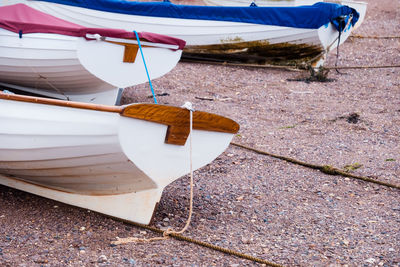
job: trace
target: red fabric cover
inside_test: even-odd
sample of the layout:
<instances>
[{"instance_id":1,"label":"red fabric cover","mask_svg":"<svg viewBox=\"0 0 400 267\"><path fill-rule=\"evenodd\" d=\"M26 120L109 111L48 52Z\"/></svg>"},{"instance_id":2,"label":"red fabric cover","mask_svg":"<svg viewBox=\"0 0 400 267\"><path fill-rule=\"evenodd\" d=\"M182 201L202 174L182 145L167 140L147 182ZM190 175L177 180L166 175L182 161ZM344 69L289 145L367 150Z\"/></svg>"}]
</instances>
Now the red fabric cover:
<instances>
[{"instance_id":1,"label":"red fabric cover","mask_svg":"<svg viewBox=\"0 0 400 267\"><path fill-rule=\"evenodd\" d=\"M63 20L45 13L41 12L23 4L17 4L1 7L0 8L0 27L7 30L18 33L22 30L22 34L33 33L51 33L58 34L81 37L85 37L88 34L98 34L102 36L109 37L129 39L136 39L135 33L119 29L97 28L89 28ZM185 41L177 38L148 32L138 32L139 38L143 38L150 42L177 45L181 50L186 45Z\"/></svg>"}]
</instances>

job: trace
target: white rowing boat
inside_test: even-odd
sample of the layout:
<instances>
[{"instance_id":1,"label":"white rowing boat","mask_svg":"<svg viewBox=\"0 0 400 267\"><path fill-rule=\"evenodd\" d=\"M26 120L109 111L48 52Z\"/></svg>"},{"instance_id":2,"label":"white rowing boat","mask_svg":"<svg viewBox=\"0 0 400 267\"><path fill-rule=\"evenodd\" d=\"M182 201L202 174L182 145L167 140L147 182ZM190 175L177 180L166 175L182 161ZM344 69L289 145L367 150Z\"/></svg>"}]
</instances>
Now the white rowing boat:
<instances>
[{"instance_id":1,"label":"white rowing boat","mask_svg":"<svg viewBox=\"0 0 400 267\"><path fill-rule=\"evenodd\" d=\"M108 29L92 29L68 22L41 12L22 4L0 7L0 84L5 86L48 96L78 101L107 104L115 104L117 88L123 88L148 81L146 70L139 49L135 33L122 30ZM184 41L163 35L139 32L142 49L151 80L157 78L167 73L175 67L181 56Z\"/></svg>"},{"instance_id":2,"label":"white rowing boat","mask_svg":"<svg viewBox=\"0 0 400 267\"><path fill-rule=\"evenodd\" d=\"M186 44L183 56L187 58L198 58L262 64L267 63L282 63L311 62L312 67L317 67L323 64L328 52L334 49L339 43L343 43L350 34L358 18L358 13L353 9L338 5L323 3L305 7L235 7L188 6L162 2L140 2L105 0L54 0L42 1L6 0L3 4L21 1L36 9L73 22L90 27L98 27L121 28L127 30L136 29L142 31L161 33L185 40Z\"/></svg>"},{"instance_id":3,"label":"white rowing boat","mask_svg":"<svg viewBox=\"0 0 400 267\"><path fill-rule=\"evenodd\" d=\"M11 94L5 94L0 92L0 184L15 188L45 197L126 220L146 224L150 222L156 204L160 199L163 189L172 182L190 171L190 115L188 109L152 104L135 104L119 107L31 97ZM227 118L205 112L193 111L192 145L193 169L197 169L211 162L227 148L233 136L239 129L238 124Z\"/></svg>"}]
</instances>

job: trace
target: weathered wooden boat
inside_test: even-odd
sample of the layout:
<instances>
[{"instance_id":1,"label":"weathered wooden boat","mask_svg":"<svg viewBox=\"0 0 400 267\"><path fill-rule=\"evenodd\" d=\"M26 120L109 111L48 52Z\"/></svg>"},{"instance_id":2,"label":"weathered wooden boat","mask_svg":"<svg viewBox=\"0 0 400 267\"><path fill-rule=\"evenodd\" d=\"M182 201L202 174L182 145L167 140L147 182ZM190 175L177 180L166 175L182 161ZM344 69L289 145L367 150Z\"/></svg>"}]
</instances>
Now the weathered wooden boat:
<instances>
[{"instance_id":1,"label":"weathered wooden boat","mask_svg":"<svg viewBox=\"0 0 400 267\"><path fill-rule=\"evenodd\" d=\"M190 155L191 151L193 171L211 162L227 148L233 136L239 130L239 125L230 119L210 113L193 111L193 129L190 134L190 113L189 109L153 104L133 104L125 106L110 106L87 103L58 100L2 93L0 90L0 184L8 186L62 202L130 221L146 224L150 222L153 212L165 186L190 171ZM192 151L190 147L189 134L192 139Z\"/></svg>"},{"instance_id":2,"label":"weathered wooden boat","mask_svg":"<svg viewBox=\"0 0 400 267\"><path fill-rule=\"evenodd\" d=\"M114 105L118 89L146 82L148 78L142 58L138 53L138 44L135 33L117 29L89 28L69 22L39 11L22 4L0 7L0 83L6 86L57 98ZM162 35L144 32L138 34L143 50L147 67L152 79L162 76L175 67L180 58L185 42L179 39Z\"/></svg>"},{"instance_id":3,"label":"weathered wooden boat","mask_svg":"<svg viewBox=\"0 0 400 267\"><path fill-rule=\"evenodd\" d=\"M216 6L248 6L254 3L258 6L295 6L312 5L318 2L327 2L336 3L348 6L355 9L359 14L359 18L357 22L354 26L354 29L358 28L364 20L367 8L367 3L365 2L349 0L290 0L203 0L206 4Z\"/></svg>"},{"instance_id":4,"label":"weathered wooden boat","mask_svg":"<svg viewBox=\"0 0 400 267\"><path fill-rule=\"evenodd\" d=\"M317 67L323 64L326 54L338 45L346 40L358 19L358 13L354 9L336 4L328 3L318 3L312 6L292 7L226 7L204 6L177 5L167 2L137 2L118 0L52 0L38 1L10 0L7 2L23 1L32 7L47 13L90 27L99 27L122 28L126 30L136 29L143 31L161 33L185 40L187 44L184 51L183 57L239 62L264 64L265 63L312 62L312 66Z\"/></svg>"}]
</instances>

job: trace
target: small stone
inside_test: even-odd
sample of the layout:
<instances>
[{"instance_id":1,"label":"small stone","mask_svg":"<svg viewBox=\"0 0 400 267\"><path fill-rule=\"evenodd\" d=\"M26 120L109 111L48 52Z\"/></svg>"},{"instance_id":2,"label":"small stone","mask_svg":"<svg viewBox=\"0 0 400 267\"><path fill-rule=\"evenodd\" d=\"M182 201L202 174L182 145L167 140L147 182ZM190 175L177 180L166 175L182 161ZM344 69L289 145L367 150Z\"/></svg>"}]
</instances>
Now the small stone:
<instances>
[{"instance_id":1,"label":"small stone","mask_svg":"<svg viewBox=\"0 0 400 267\"><path fill-rule=\"evenodd\" d=\"M163 221L168 222L169 220L169 218L167 217L163 219Z\"/></svg>"},{"instance_id":2,"label":"small stone","mask_svg":"<svg viewBox=\"0 0 400 267\"><path fill-rule=\"evenodd\" d=\"M107 257L104 255L100 255L97 262L100 263L104 263L108 261Z\"/></svg>"},{"instance_id":3,"label":"small stone","mask_svg":"<svg viewBox=\"0 0 400 267\"><path fill-rule=\"evenodd\" d=\"M238 197L235 199L238 201L240 201L244 199L244 195L242 195Z\"/></svg>"},{"instance_id":4,"label":"small stone","mask_svg":"<svg viewBox=\"0 0 400 267\"><path fill-rule=\"evenodd\" d=\"M242 241L243 244L250 244L252 240L253 239L247 239L249 238L242 237L241 241Z\"/></svg>"},{"instance_id":5,"label":"small stone","mask_svg":"<svg viewBox=\"0 0 400 267\"><path fill-rule=\"evenodd\" d=\"M145 231L140 231L139 233L142 235L146 235L148 233Z\"/></svg>"},{"instance_id":6,"label":"small stone","mask_svg":"<svg viewBox=\"0 0 400 267\"><path fill-rule=\"evenodd\" d=\"M373 258L368 258L370 259L365 260L365 262L370 263L372 264L376 262L377 261Z\"/></svg>"},{"instance_id":7,"label":"small stone","mask_svg":"<svg viewBox=\"0 0 400 267\"><path fill-rule=\"evenodd\" d=\"M83 225L80 229L80 231L85 231L86 229Z\"/></svg>"}]
</instances>

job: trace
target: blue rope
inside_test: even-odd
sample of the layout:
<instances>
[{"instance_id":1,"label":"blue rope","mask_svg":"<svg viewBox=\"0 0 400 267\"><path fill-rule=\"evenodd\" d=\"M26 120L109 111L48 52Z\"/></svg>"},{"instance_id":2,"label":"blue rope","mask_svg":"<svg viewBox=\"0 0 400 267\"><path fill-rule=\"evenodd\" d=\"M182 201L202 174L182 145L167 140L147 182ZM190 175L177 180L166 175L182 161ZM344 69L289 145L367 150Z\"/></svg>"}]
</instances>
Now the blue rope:
<instances>
[{"instance_id":1,"label":"blue rope","mask_svg":"<svg viewBox=\"0 0 400 267\"><path fill-rule=\"evenodd\" d=\"M140 41L138 34L135 30L134 32L136 36L136 40L137 38L139 48L141 53L142 58L145 68L146 72L149 82L151 90L155 104L157 104L156 96L155 95L152 84L150 78L149 74L144 57Z\"/></svg>"}]
</instances>

